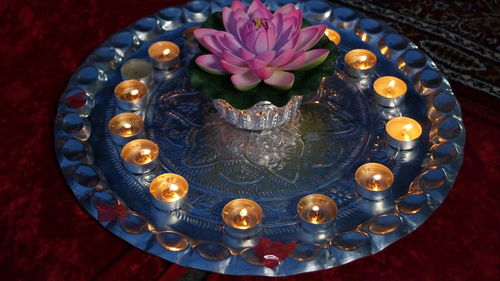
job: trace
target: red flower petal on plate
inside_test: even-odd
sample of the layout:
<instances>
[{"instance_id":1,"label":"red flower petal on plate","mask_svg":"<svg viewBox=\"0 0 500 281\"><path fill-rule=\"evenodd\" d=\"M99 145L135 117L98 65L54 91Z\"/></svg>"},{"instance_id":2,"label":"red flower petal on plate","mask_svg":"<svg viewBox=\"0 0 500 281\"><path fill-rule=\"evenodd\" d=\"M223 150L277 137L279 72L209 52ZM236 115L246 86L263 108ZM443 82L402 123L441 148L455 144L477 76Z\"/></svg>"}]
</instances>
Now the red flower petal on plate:
<instances>
[{"instance_id":1,"label":"red flower petal on plate","mask_svg":"<svg viewBox=\"0 0 500 281\"><path fill-rule=\"evenodd\" d=\"M68 106L73 109L80 108L85 105L86 101L86 94L85 92L81 92L65 98L65 101Z\"/></svg>"},{"instance_id":2,"label":"red flower petal on plate","mask_svg":"<svg viewBox=\"0 0 500 281\"><path fill-rule=\"evenodd\" d=\"M273 241L267 238L259 238L259 242L255 248L255 252L257 256L266 267L273 268L275 267L289 256L294 250L296 245L296 240L286 244L281 242Z\"/></svg>"},{"instance_id":3,"label":"red flower petal on plate","mask_svg":"<svg viewBox=\"0 0 500 281\"><path fill-rule=\"evenodd\" d=\"M98 214L98 221L101 222L111 221L115 221L122 217L126 216L126 214L125 209L123 205L119 205L112 207L111 207L104 205L99 205L97 206Z\"/></svg>"}]
</instances>

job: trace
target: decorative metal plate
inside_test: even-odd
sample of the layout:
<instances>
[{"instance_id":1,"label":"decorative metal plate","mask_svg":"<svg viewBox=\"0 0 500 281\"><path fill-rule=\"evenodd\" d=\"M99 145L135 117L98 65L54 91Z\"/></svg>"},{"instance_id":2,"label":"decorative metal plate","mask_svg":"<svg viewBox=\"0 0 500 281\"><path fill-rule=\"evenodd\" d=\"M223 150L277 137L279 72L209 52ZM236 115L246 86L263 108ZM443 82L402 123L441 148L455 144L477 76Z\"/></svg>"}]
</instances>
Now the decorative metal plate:
<instances>
[{"instance_id":1,"label":"decorative metal plate","mask_svg":"<svg viewBox=\"0 0 500 281\"><path fill-rule=\"evenodd\" d=\"M393 33L379 22L365 18L353 10L317 0L298 2L287 0L266 2L273 10L288 2L294 2L308 20L314 23L325 23L342 35L337 73L324 81L317 93L305 97L298 116L285 126L267 131L253 132L237 129L221 120L209 101L190 89L185 67L192 55L184 47L182 33L185 29L203 22L211 12L220 11L223 5L229 5L230 1L192 1L180 7L167 8L150 17L141 19L123 31L114 35L90 55L72 77L60 101L55 126L55 149L63 174L79 201L94 218L98 216L97 206L123 206L127 215L119 220L101 223L109 230L140 249L181 265L225 274L283 276L335 267L377 252L414 230L440 205L450 190L462 163L465 134L459 105L446 79L442 77L435 64L405 37ZM126 171L121 163L120 148L112 142L107 125L110 119L119 113L113 98L113 89L121 80L119 69L122 63L132 58L146 58L149 45L159 40L173 41L182 48L182 66L172 71L162 72L156 71L147 109L141 113L145 118L147 137L159 145L161 168L138 177ZM256 257L251 247L231 244L224 234L221 213L224 204L235 198L248 198L257 201L263 209L262 236L281 242L297 241L296 250L275 269L264 267ZM296 211L296 204L301 197L311 193L320 193L331 197L339 207L334 230L320 235L302 230ZM361 198L355 191L354 171L365 162L377 162L388 166L396 176L392 196L383 201L371 201ZM190 187L186 205L180 210L165 212L153 207L147 186L155 176L166 172L178 173L189 181ZM385 140L385 123L395 116L406 116L417 120L423 127L422 141L415 150L401 151L389 147ZM373 100L373 81L377 76L393 75L402 79L409 85L406 100L402 106L390 108L379 107ZM343 55L353 48L364 48L376 53L378 61L374 78L349 79L343 72ZM76 95L80 102L77 106L69 101ZM365 30L375 35L366 37Z\"/></svg>"}]
</instances>

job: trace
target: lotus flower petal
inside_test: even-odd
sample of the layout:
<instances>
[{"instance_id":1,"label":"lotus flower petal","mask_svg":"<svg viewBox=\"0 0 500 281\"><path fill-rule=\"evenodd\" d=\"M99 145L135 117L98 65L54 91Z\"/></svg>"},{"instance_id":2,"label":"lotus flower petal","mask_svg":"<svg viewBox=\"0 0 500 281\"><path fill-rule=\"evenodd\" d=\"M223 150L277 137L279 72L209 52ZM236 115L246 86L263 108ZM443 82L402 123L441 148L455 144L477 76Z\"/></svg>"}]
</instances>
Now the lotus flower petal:
<instances>
[{"instance_id":1,"label":"lotus flower petal","mask_svg":"<svg viewBox=\"0 0 500 281\"><path fill-rule=\"evenodd\" d=\"M250 68L255 70L263 68L267 66L267 64L266 62L256 58L255 59L248 61L248 65Z\"/></svg>"},{"instance_id":2,"label":"lotus flower petal","mask_svg":"<svg viewBox=\"0 0 500 281\"><path fill-rule=\"evenodd\" d=\"M263 52L257 55L256 58L268 64L272 61L275 56L276 52L274 51L265 51L267 52Z\"/></svg>"},{"instance_id":3,"label":"lotus flower petal","mask_svg":"<svg viewBox=\"0 0 500 281\"><path fill-rule=\"evenodd\" d=\"M227 7L225 7L222 9L222 13L223 23L225 28L228 32L230 34L237 34L236 25L236 19L233 10Z\"/></svg>"},{"instance_id":4,"label":"lotus flower petal","mask_svg":"<svg viewBox=\"0 0 500 281\"><path fill-rule=\"evenodd\" d=\"M252 16L256 11L261 10L267 10L270 14L270 11L258 0L254 0L250 5L248 8L247 13L249 15L253 18Z\"/></svg>"},{"instance_id":5,"label":"lotus flower petal","mask_svg":"<svg viewBox=\"0 0 500 281\"><path fill-rule=\"evenodd\" d=\"M271 77L267 79L264 80L265 83L279 89L286 90L290 89L293 86L295 75L289 72L283 71L278 70L280 71L275 71Z\"/></svg>"},{"instance_id":6,"label":"lotus flower petal","mask_svg":"<svg viewBox=\"0 0 500 281\"><path fill-rule=\"evenodd\" d=\"M241 2L237 0L236 0L234 1L233 1L231 6L231 10L238 11L242 11L246 12L247 10L247 6Z\"/></svg>"},{"instance_id":7,"label":"lotus flower petal","mask_svg":"<svg viewBox=\"0 0 500 281\"><path fill-rule=\"evenodd\" d=\"M260 77L262 79L267 79L271 77L276 70L276 68L270 67L267 67L256 70L253 70L256 75Z\"/></svg>"},{"instance_id":8,"label":"lotus flower petal","mask_svg":"<svg viewBox=\"0 0 500 281\"><path fill-rule=\"evenodd\" d=\"M324 34L325 28L326 30L326 25L322 24L324 25L318 25L307 27L301 30L299 35L298 37L299 39L295 48L298 51L303 50L307 50L314 46L314 45L318 43L318 42Z\"/></svg>"},{"instance_id":9,"label":"lotus flower petal","mask_svg":"<svg viewBox=\"0 0 500 281\"><path fill-rule=\"evenodd\" d=\"M242 59L246 61L249 61L254 59L255 57L256 56L252 53L244 49L240 49L239 54Z\"/></svg>"},{"instance_id":10,"label":"lotus flower petal","mask_svg":"<svg viewBox=\"0 0 500 281\"><path fill-rule=\"evenodd\" d=\"M247 71L246 73L233 75L231 76L231 80L233 84L238 90L243 91L247 91L255 87L260 83L261 79L257 76L251 71Z\"/></svg>"},{"instance_id":11,"label":"lotus flower petal","mask_svg":"<svg viewBox=\"0 0 500 281\"><path fill-rule=\"evenodd\" d=\"M215 35L209 35L202 37L200 41L199 39L200 44L204 46L207 49L214 54L218 56L221 55L223 48L219 43L217 39L213 36Z\"/></svg>"},{"instance_id":12,"label":"lotus flower petal","mask_svg":"<svg viewBox=\"0 0 500 281\"><path fill-rule=\"evenodd\" d=\"M292 59L295 54L295 50L291 49L283 51L273 59L270 63L270 65L278 67L280 67L288 63Z\"/></svg>"},{"instance_id":13,"label":"lotus flower petal","mask_svg":"<svg viewBox=\"0 0 500 281\"><path fill-rule=\"evenodd\" d=\"M221 60L220 63L221 67L226 71L232 74L242 74L248 71L248 68L232 64L224 60Z\"/></svg>"},{"instance_id":14,"label":"lotus flower petal","mask_svg":"<svg viewBox=\"0 0 500 281\"><path fill-rule=\"evenodd\" d=\"M303 66L304 65L305 57L305 52L303 51L296 53L294 57L289 61L291 62L281 67L281 69L286 70L294 70Z\"/></svg>"},{"instance_id":15,"label":"lotus flower petal","mask_svg":"<svg viewBox=\"0 0 500 281\"><path fill-rule=\"evenodd\" d=\"M197 28L199 29L195 29L194 32L195 37L198 41L203 37L209 35L213 35L218 32L217 30L205 28Z\"/></svg>"},{"instance_id":16,"label":"lotus flower petal","mask_svg":"<svg viewBox=\"0 0 500 281\"><path fill-rule=\"evenodd\" d=\"M316 49L305 52L305 56L304 61L302 66L296 69L291 69L294 70L303 71L308 70L314 68L320 64L325 61L329 54L329 50L325 49Z\"/></svg>"},{"instance_id":17,"label":"lotus flower petal","mask_svg":"<svg viewBox=\"0 0 500 281\"><path fill-rule=\"evenodd\" d=\"M226 74L225 70L224 70L220 64L220 59L214 55L210 54L206 54L200 56L196 58L195 62L205 71L213 74L220 75Z\"/></svg>"},{"instance_id":18,"label":"lotus flower petal","mask_svg":"<svg viewBox=\"0 0 500 281\"><path fill-rule=\"evenodd\" d=\"M238 56L235 55L231 52L223 52L223 59L230 63L234 65L241 66L246 66L247 64L247 62Z\"/></svg>"},{"instance_id":19,"label":"lotus flower petal","mask_svg":"<svg viewBox=\"0 0 500 281\"><path fill-rule=\"evenodd\" d=\"M236 0L230 6L222 8L222 20L226 31L222 31L200 28L195 31L195 36L201 44L213 54L203 55L196 59L196 63L203 69L211 73L218 74L230 73L232 82L237 89L242 91L252 89L262 81L274 87L286 90L293 86L295 75L287 71L298 71L310 69L320 64L328 57L329 51L325 49L309 50L320 40L326 30L326 25L317 25L301 29L302 21L302 11L295 8L294 4L287 4L273 13L263 5L260 0L254 0L249 7Z\"/></svg>"}]
</instances>

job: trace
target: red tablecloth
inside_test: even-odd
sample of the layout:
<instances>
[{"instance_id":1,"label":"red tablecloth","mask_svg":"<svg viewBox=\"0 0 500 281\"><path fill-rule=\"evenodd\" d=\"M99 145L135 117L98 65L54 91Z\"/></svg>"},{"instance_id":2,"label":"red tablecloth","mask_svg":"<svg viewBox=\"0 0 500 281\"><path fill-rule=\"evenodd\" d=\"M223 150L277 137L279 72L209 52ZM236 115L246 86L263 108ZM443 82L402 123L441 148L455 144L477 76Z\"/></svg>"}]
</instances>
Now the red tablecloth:
<instances>
[{"instance_id":1,"label":"red tablecloth","mask_svg":"<svg viewBox=\"0 0 500 281\"><path fill-rule=\"evenodd\" d=\"M0 120L1 143L0 180L0 280L175 280L184 274L185 269L136 249L104 229L81 208L62 177L54 155L52 127L58 99L71 75L90 52L108 37L138 19L180 1L145 0L141 1L122 0L56 1L0 1L0 91L2 114ZM500 275L500 241L498 231L500 216L499 174L500 102L493 97L453 82L453 88L462 106L464 122L467 129L467 143L463 168L448 198L426 223L414 232L380 253L334 269L284 278L290 280L497 280ZM208 280L264 280L264 278L224 276L217 274L207 274Z\"/></svg>"}]
</instances>

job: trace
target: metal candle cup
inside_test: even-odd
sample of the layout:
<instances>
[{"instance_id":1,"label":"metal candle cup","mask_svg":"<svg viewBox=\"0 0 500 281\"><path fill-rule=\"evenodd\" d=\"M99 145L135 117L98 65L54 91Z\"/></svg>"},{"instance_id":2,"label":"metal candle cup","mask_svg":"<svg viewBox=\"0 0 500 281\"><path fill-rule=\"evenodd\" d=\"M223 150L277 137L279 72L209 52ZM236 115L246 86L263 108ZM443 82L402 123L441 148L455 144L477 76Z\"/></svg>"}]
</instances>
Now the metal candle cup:
<instances>
[{"instance_id":1,"label":"metal candle cup","mask_svg":"<svg viewBox=\"0 0 500 281\"><path fill-rule=\"evenodd\" d=\"M388 107L394 107L400 104L404 100L407 90L407 86L405 82L398 78L391 76L386 76L378 78L374 83L373 86L375 93L374 98L376 102L380 105Z\"/></svg>"},{"instance_id":2,"label":"metal candle cup","mask_svg":"<svg viewBox=\"0 0 500 281\"><path fill-rule=\"evenodd\" d=\"M370 75L373 73L377 60L375 54L368 50L364 49L355 49L350 51L346 54L344 59L345 61L345 67L344 69L347 74L353 77L365 77Z\"/></svg>"},{"instance_id":3,"label":"metal candle cup","mask_svg":"<svg viewBox=\"0 0 500 281\"><path fill-rule=\"evenodd\" d=\"M379 43L379 48L381 53L389 59L398 59L405 51L408 47L408 40L404 37L398 34L389 33Z\"/></svg>"},{"instance_id":4,"label":"metal candle cup","mask_svg":"<svg viewBox=\"0 0 500 281\"><path fill-rule=\"evenodd\" d=\"M191 27L186 29L183 33L183 38L186 50L190 53L195 53L199 51L199 45L197 40L194 35L194 30L195 30L201 27L198 26L193 26Z\"/></svg>"},{"instance_id":5,"label":"metal candle cup","mask_svg":"<svg viewBox=\"0 0 500 281\"><path fill-rule=\"evenodd\" d=\"M144 127L144 123L143 119L139 116L135 114L131 113L123 113L113 117L110 121L108 125L111 135L113 142L119 145L123 145L130 141L134 139L142 132Z\"/></svg>"},{"instance_id":6,"label":"metal candle cup","mask_svg":"<svg viewBox=\"0 0 500 281\"><path fill-rule=\"evenodd\" d=\"M123 64L120 70L123 81L124 80L132 79L141 81L148 86L152 84L153 78L153 68L150 62L142 59L131 59Z\"/></svg>"},{"instance_id":7,"label":"metal candle cup","mask_svg":"<svg viewBox=\"0 0 500 281\"><path fill-rule=\"evenodd\" d=\"M339 33L332 29L327 28L324 33L326 33L325 34L329 40L337 45L339 45L341 41L341 37Z\"/></svg>"},{"instance_id":8,"label":"metal candle cup","mask_svg":"<svg viewBox=\"0 0 500 281\"><path fill-rule=\"evenodd\" d=\"M177 174L170 173L166 173L158 176L152 181L150 185L149 190L153 198L153 205L160 209L179 209L183 204L185 200L185 197L188 191L188 182L181 176Z\"/></svg>"},{"instance_id":9,"label":"metal candle cup","mask_svg":"<svg viewBox=\"0 0 500 281\"><path fill-rule=\"evenodd\" d=\"M256 202L246 199L235 199L225 205L222 211L222 216L224 223L224 227L227 234L235 237L244 238L251 237L257 234L260 230L260 222L262 218L262 209Z\"/></svg>"},{"instance_id":10,"label":"metal candle cup","mask_svg":"<svg viewBox=\"0 0 500 281\"><path fill-rule=\"evenodd\" d=\"M121 155L123 162L125 168L131 172L137 174L145 173L150 171L157 167L157 159L159 152L158 146L153 142L146 139L137 139L128 143L123 147L121 151Z\"/></svg>"},{"instance_id":11,"label":"metal candle cup","mask_svg":"<svg viewBox=\"0 0 500 281\"><path fill-rule=\"evenodd\" d=\"M117 103L118 107L124 110L128 110L133 111L139 110L145 107L147 103L147 99L148 89L146 85L142 82L137 80L127 80L120 83L116 86L114 90Z\"/></svg>"},{"instance_id":12,"label":"metal candle cup","mask_svg":"<svg viewBox=\"0 0 500 281\"><path fill-rule=\"evenodd\" d=\"M171 69L177 67L180 63L180 49L175 43L167 41L160 41L151 45L148 50L148 54L153 60L153 67L157 69L164 70Z\"/></svg>"},{"instance_id":13,"label":"metal candle cup","mask_svg":"<svg viewBox=\"0 0 500 281\"><path fill-rule=\"evenodd\" d=\"M371 200L381 200L388 196L391 192L390 188L394 181L394 176L390 169L385 166L381 164L375 163L366 163L358 168L355 174L355 178L357 183L356 190L363 198Z\"/></svg>"},{"instance_id":14,"label":"metal candle cup","mask_svg":"<svg viewBox=\"0 0 500 281\"><path fill-rule=\"evenodd\" d=\"M420 137L422 133L422 128L420 124L415 120L410 118L404 117L395 117L387 122L386 126L387 138L388 144L392 147L403 150L408 150L414 148L419 143Z\"/></svg>"},{"instance_id":15,"label":"metal candle cup","mask_svg":"<svg viewBox=\"0 0 500 281\"><path fill-rule=\"evenodd\" d=\"M306 230L311 232L324 231L333 228L334 219L336 215L337 211L337 206L335 202L330 198L324 195L320 194L310 194L300 199L297 205L297 212L301 220L301 226Z\"/></svg>"},{"instance_id":16,"label":"metal candle cup","mask_svg":"<svg viewBox=\"0 0 500 281\"><path fill-rule=\"evenodd\" d=\"M356 27L355 34L364 42L370 43L374 42L378 42L382 36L384 30L382 25L376 20L368 18L364 18L359 21Z\"/></svg>"}]
</instances>

